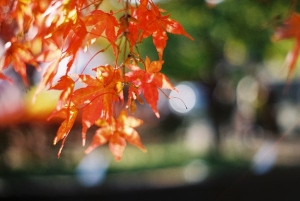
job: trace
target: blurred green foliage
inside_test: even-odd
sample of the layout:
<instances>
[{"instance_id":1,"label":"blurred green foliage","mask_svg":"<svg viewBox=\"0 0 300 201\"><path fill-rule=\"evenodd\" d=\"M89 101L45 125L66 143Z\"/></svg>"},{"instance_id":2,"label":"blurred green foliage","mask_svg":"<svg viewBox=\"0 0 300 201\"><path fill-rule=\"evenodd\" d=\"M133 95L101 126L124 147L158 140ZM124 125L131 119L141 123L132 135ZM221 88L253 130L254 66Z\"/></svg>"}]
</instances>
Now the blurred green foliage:
<instances>
[{"instance_id":1,"label":"blurred green foliage","mask_svg":"<svg viewBox=\"0 0 300 201\"><path fill-rule=\"evenodd\" d=\"M171 14L171 18L180 22L186 31L196 40L192 41L183 36L168 34L169 39L164 54L165 63L162 71L167 75L178 80L205 80L209 79L217 73L228 74L234 79L246 74L252 73L256 69L251 67L257 63L261 63L265 57L270 56L270 52L280 51L280 46L275 46L271 40L275 27L281 23L289 14L292 1L268 0L225 0L218 4L213 6L203 0L191 0L187 1L181 0L173 0L169 1L161 1L160 6L167 11L166 14ZM155 57L156 52L150 39L141 47L141 52L149 55ZM284 60L287 49L286 45L283 45L282 56ZM149 50L153 47L153 51Z\"/></svg>"}]
</instances>

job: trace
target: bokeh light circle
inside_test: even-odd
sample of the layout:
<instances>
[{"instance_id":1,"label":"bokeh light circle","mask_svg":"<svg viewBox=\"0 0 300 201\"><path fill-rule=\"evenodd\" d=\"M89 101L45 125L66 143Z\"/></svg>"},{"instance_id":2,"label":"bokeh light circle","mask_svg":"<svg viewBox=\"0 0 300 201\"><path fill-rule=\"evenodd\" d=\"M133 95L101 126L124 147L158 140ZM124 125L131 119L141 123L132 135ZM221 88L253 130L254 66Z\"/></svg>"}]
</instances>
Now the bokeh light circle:
<instances>
[{"instance_id":1,"label":"bokeh light circle","mask_svg":"<svg viewBox=\"0 0 300 201\"><path fill-rule=\"evenodd\" d=\"M191 83L187 82L182 82L176 86L178 92L174 91L171 92L170 95L169 105L172 111L174 111L177 113L182 114L190 112L195 106L196 104L196 98L197 100L195 88Z\"/></svg>"}]
</instances>

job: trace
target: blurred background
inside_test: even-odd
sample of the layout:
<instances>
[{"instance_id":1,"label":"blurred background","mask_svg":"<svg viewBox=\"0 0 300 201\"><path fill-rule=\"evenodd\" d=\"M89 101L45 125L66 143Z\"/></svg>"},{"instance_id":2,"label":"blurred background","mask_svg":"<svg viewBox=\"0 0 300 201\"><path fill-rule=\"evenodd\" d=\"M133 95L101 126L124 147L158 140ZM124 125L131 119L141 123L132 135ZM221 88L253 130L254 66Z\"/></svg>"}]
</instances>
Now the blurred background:
<instances>
[{"instance_id":1,"label":"blurred background","mask_svg":"<svg viewBox=\"0 0 300 201\"><path fill-rule=\"evenodd\" d=\"M287 68L284 62L287 54L293 47L293 40L285 40L274 43L271 39L275 28L289 15L292 1L270 0L159 0L161 7L171 13L171 18L180 22L186 30L195 40L191 41L184 36L170 35L164 54L165 61L162 72L168 76L180 93L164 91L172 97L168 99L161 93L159 104L161 118L157 119L151 110L147 105L140 106L135 115L144 120L144 124L137 129L148 152L144 153L135 147L128 145L120 162L116 162L106 145L98 148L88 155L83 154L86 147L81 147L81 125L78 121L68 136L60 159L56 158L60 143L54 146L53 141L60 122L45 120L55 106L59 91L46 91L41 94L34 105L30 104L38 78L32 71L32 87L25 88L16 74L8 69L5 73L13 77L17 84L13 85L0 80L0 197L4 199L27 197L54 200L60 199L85 200L140 200L191 199L195 197L205 200L282 200L287 197L294 201L299 197L298 186L300 179L300 134L299 108L300 89L299 80L300 72L297 68L290 84L286 88ZM139 48L143 59L147 55L153 60L157 59L157 54L151 39L147 39ZM76 72L86 64L85 58L89 58L102 46L101 41L86 54L79 53ZM107 52L101 55L90 64L91 68L112 56ZM91 127L87 136L88 146L96 128ZM117 6L106 2L108 7Z\"/></svg>"}]
</instances>

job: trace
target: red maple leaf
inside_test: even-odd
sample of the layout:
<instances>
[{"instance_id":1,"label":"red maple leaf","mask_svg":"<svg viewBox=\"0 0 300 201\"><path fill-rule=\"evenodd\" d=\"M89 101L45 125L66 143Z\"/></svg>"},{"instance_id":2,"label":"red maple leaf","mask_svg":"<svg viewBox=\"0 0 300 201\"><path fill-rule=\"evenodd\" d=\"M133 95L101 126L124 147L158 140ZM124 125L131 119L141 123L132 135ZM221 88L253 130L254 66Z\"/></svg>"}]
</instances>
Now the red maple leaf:
<instances>
[{"instance_id":1,"label":"red maple leaf","mask_svg":"<svg viewBox=\"0 0 300 201\"><path fill-rule=\"evenodd\" d=\"M69 30L67 34L64 38L67 42L67 48L66 48L64 57L70 57L68 62L67 65L66 73L68 73L70 70L74 62L78 52L84 45L85 37L87 36L87 32L85 23L80 19L80 18L76 20L76 23L69 22L67 25L67 26L71 24L70 30Z\"/></svg>"},{"instance_id":2,"label":"red maple leaf","mask_svg":"<svg viewBox=\"0 0 300 201\"><path fill-rule=\"evenodd\" d=\"M33 12L33 6L32 2L28 1L16 1L15 7L13 13L12 11L12 16L14 19L15 17L18 24L20 32L27 31L29 27L29 25L32 21L34 17Z\"/></svg>"},{"instance_id":3,"label":"red maple leaf","mask_svg":"<svg viewBox=\"0 0 300 201\"><path fill-rule=\"evenodd\" d=\"M139 22L138 27L142 32L141 36L141 40L148 37L152 35L154 44L157 50L159 55L159 59L162 60L163 54L164 49L165 49L168 38L166 32L183 35L187 37L192 40L193 39L176 20L171 19L169 15L161 15L165 11L161 9L150 0L141 0L140 5L132 14Z\"/></svg>"},{"instance_id":4,"label":"red maple leaf","mask_svg":"<svg viewBox=\"0 0 300 201\"><path fill-rule=\"evenodd\" d=\"M125 14L119 19L120 23L119 26L118 35L122 35L122 34L126 37L130 44L130 51L134 51L132 49L136 44L138 41L140 34L138 27L138 25L139 21L129 14ZM133 13L135 9L135 8L131 6L131 12Z\"/></svg>"},{"instance_id":5,"label":"red maple leaf","mask_svg":"<svg viewBox=\"0 0 300 201\"><path fill-rule=\"evenodd\" d=\"M176 89L172 84L168 78L167 76L166 76L162 73L160 71L162 67L163 61L156 61L150 62L150 58L146 57L144 65L145 66L145 70L140 69L133 65L133 66L129 65L128 67L133 71L126 73L126 80L132 83L132 84L133 85L129 87L134 87L130 90L134 91L130 94L129 93L129 98L133 99L135 99L131 96L136 95L136 89L134 89L134 88L138 88L139 89L139 93L142 93L144 97L147 102L151 107L153 111L158 118L160 117L157 107L158 97L159 99L158 93L158 89L161 88L165 89L176 90Z\"/></svg>"},{"instance_id":6,"label":"red maple leaf","mask_svg":"<svg viewBox=\"0 0 300 201\"><path fill-rule=\"evenodd\" d=\"M6 50L5 54L1 59L0 63L2 63L2 66L0 66L0 69L4 69L8 67L10 63L11 64L15 71L21 76L23 80L26 85L29 85L27 78L26 67L27 64L32 64L30 65L34 66L39 69L38 65L36 61L29 48L24 44L15 40L12 42L10 42L10 45Z\"/></svg>"},{"instance_id":7,"label":"red maple leaf","mask_svg":"<svg viewBox=\"0 0 300 201\"><path fill-rule=\"evenodd\" d=\"M273 37L273 40L276 41L286 39L295 38L295 44L291 52L287 55L286 60L287 63L289 68L288 77L288 81L294 71L297 61L300 51L300 15L297 13L292 13L292 15L287 19L285 21L282 26L277 28Z\"/></svg>"},{"instance_id":8,"label":"red maple leaf","mask_svg":"<svg viewBox=\"0 0 300 201\"><path fill-rule=\"evenodd\" d=\"M116 56L117 52L117 47L115 43L116 39L117 39L116 28L119 27L119 24L112 12L108 13L101 10L94 10L87 16L85 20L85 24L87 27L90 26L92 27L87 38L88 41L93 41L101 36L105 33L105 36L112 46Z\"/></svg>"},{"instance_id":9,"label":"red maple leaf","mask_svg":"<svg viewBox=\"0 0 300 201\"><path fill-rule=\"evenodd\" d=\"M59 158L61 153L66 139L70 131L73 126L76 119L78 113L78 109L76 107L72 106L70 107L68 106L52 113L48 119L48 120L54 117L63 118L64 120L61 124L58 130L55 138L53 143L55 146L57 142L61 140L62 140L62 144L58 153L58 158Z\"/></svg>"},{"instance_id":10,"label":"red maple leaf","mask_svg":"<svg viewBox=\"0 0 300 201\"><path fill-rule=\"evenodd\" d=\"M72 78L68 77L70 76L64 75L66 76L62 76L57 83L53 86L49 88L49 90L53 89L58 90L62 90L61 94L59 98L60 104L57 105L59 106L58 108L64 105L69 101L70 101L74 88L75 83Z\"/></svg>"},{"instance_id":11,"label":"red maple leaf","mask_svg":"<svg viewBox=\"0 0 300 201\"><path fill-rule=\"evenodd\" d=\"M137 108L136 105L135 100L139 100L137 101L141 104L144 104L143 100L141 99L140 94L138 87L135 86L130 84L129 86L128 93L128 98L126 106L126 108L129 108L130 112L133 113L135 112Z\"/></svg>"},{"instance_id":12,"label":"red maple leaf","mask_svg":"<svg viewBox=\"0 0 300 201\"><path fill-rule=\"evenodd\" d=\"M79 80L88 86L81 88L74 91L71 102L78 107L82 109L82 126L83 124L82 132L83 146L85 143L87 129L91 127L97 119L102 118L109 121L112 117L114 107L114 104L121 98L123 97L118 94L122 91L120 87L121 82L121 78L120 69L116 70L111 66L109 65L105 66L101 66L94 69L97 73L97 78L89 75L79 75Z\"/></svg>"},{"instance_id":13,"label":"red maple leaf","mask_svg":"<svg viewBox=\"0 0 300 201\"><path fill-rule=\"evenodd\" d=\"M110 124L105 121L101 121L101 126L103 126L96 131L91 144L86 150L85 153L89 153L97 147L109 142L109 146L110 150L114 156L117 161L121 160L124 151L126 146L126 141L139 148L144 151L147 149L142 145L138 132L134 128L140 126L143 122L143 121L132 116L128 116L125 110L122 110L119 115L118 119L114 119Z\"/></svg>"}]
</instances>

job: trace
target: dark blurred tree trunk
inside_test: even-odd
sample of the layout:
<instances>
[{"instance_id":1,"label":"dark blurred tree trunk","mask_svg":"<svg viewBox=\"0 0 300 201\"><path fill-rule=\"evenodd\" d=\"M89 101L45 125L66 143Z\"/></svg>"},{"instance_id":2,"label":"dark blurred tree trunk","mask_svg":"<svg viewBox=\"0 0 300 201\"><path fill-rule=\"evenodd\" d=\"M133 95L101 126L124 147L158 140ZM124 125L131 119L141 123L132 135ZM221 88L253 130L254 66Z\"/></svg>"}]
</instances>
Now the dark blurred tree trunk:
<instances>
[{"instance_id":1,"label":"dark blurred tree trunk","mask_svg":"<svg viewBox=\"0 0 300 201\"><path fill-rule=\"evenodd\" d=\"M212 76L208 81L203 84L207 87L208 105L207 112L213 128L214 134L213 138L214 140L214 146L212 150L215 154L220 154L221 150L222 138L222 130L230 125L232 115L235 105L235 92L234 86L232 86L229 79L225 77L215 78L217 77Z\"/></svg>"}]
</instances>

